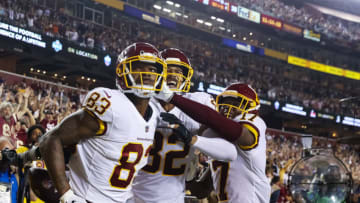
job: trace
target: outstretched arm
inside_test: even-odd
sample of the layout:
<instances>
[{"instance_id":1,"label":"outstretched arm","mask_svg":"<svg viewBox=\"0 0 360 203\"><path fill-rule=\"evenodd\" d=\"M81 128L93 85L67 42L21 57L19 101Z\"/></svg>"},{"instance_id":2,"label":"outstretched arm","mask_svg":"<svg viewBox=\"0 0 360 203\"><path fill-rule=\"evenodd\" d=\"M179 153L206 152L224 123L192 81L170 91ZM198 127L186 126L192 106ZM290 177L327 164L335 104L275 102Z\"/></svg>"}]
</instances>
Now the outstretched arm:
<instances>
[{"instance_id":1,"label":"outstretched arm","mask_svg":"<svg viewBox=\"0 0 360 203\"><path fill-rule=\"evenodd\" d=\"M174 94L165 84L162 91L155 95L156 98L173 104L180 109L189 116L196 121L214 130L222 137L226 139L231 142L237 142L242 145L251 145L254 141L252 133L241 123L236 122L223 116L219 113L211 108L207 106L178 95Z\"/></svg>"},{"instance_id":2,"label":"outstretched arm","mask_svg":"<svg viewBox=\"0 0 360 203\"><path fill-rule=\"evenodd\" d=\"M237 155L237 151L235 145L229 142L224 139L217 137L201 137L192 135L186 128L183 124L181 120L180 120L174 115L170 113L161 113L160 115L162 119L170 124L174 124L178 126L173 130L178 139L187 145L192 145L197 149L217 160L228 161L232 161L236 159Z\"/></svg>"},{"instance_id":3,"label":"outstretched arm","mask_svg":"<svg viewBox=\"0 0 360 203\"><path fill-rule=\"evenodd\" d=\"M199 150L208 156L209 156L216 160L225 161L234 161L237 157L237 151L235 145L224 139L218 137L214 137L212 138L206 137L194 136L192 142L191 141L192 146Z\"/></svg>"},{"instance_id":4,"label":"outstretched arm","mask_svg":"<svg viewBox=\"0 0 360 203\"><path fill-rule=\"evenodd\" d=\"M70 186L65 175L65 168L64 153L63 148L71 146L77 144L80 140L87 139L93 137L98 132L99 126L97 120L92 116L85 110L80 110L66 118L56 127L47 133L44 138L40 143L40 150L43 158L45 162L50 176L54 182L56 188L61 195L68 191L70 188Z\"/></svg>"},{"instance_id":5,"label":"outstretched arm","mask_svg":"<svg viewBox=\"0 0 360 203\"><path fill-rule=\"evenodd\" d=\"M216 131L219 135L232 142L236 141L242 134L243 128L242 124L236 122L223 116L216 111L206 106L186 98L179 95L174 94L170 102L180 109L196 121L203 124Z\"/></svg>"}]
</instances>

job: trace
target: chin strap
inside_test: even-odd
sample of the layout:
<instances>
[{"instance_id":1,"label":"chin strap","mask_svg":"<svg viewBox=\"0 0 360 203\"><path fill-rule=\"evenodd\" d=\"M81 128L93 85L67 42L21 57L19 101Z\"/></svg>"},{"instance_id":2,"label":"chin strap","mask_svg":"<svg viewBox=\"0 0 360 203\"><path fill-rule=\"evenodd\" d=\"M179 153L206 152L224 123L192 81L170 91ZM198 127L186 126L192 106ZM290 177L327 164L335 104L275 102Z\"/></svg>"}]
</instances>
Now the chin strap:
<instances>
[{"instance_id":1,"label":"chin strap","mask_svg":"<svg viewBox=\"0 0 360 203\"><path fill-rule=\"evenodd\" d=\"M123 93L130 93L136 95L137 97L144 98L150 98L155 95L155 91L151 90L144 90L138 89L132 88L134 89L122 90Z\"/></svg>"}]
</instances>

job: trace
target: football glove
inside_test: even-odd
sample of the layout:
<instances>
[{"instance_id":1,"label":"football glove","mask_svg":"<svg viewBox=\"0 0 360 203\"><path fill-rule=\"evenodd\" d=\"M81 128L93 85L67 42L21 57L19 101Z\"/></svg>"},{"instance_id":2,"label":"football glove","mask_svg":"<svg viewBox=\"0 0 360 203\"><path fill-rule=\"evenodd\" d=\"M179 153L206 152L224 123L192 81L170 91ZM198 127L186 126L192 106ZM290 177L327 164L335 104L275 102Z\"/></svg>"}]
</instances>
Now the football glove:
<instances>
[{"instance_id":1,"label":"football glove","mask_svg":"<svg viewBox=\"0 0 360 203\"><path fill-rule=\"evenodd\" d=\"M166 82L164 82L163 87L161 91L157 92L155 92L157 93L153 96L158 99L166 102L170 102L170 101L172 98L174 94L167 85Z\"/></svg>"},{"instance_id":2,"label":"football glove","mask_svg":"<svg viewBox=\"0 0 360 203\"><path fill-rule=\"evenodd\" d=\"M176 136L177 140L181 141L182 142L187 145L188 145L191 143L193 135L190 132L183 124L181 120L180 120L174 115L170 113L161 112L160 116L162 119L170 124L174 124L178 126L175 128L173 128L173 131Z\"/></svg>"},{"instance_id":3,"label":"football glove","mask_svg":"<svg viewBox=\"0 0 360 203\"><path fill-rule=\"evenodd\" d=\"M74 194L72 190L70 188L68 191L63 194L60 198L60 203L87 203L86 200Z\"/></svg>"}]
</instances>

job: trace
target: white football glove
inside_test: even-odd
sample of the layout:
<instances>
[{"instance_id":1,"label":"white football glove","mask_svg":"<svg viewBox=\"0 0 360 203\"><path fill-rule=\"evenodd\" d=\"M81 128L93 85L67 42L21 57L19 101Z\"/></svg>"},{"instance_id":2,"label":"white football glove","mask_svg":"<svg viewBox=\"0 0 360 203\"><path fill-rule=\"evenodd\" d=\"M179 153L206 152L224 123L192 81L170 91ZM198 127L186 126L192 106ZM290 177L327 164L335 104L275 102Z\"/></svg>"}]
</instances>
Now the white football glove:
<instances>
[{"instance_id":1,"label":"white football glove","mask_svg":"<svg viewBox=\"0 0 360 203\"><path fill-rule=\"evenodd\" d=\"M63 194L60 198L60 203L87 203L86 200L74 194L72 190L70 188L68 191Z\"/></svg>"},{"instance_id":2,"label":"white football glove","mask_svg":"<svg viewBox=\"0 0 360 203\"><path fill-rule=\"evenodd\" d=\"M172 98L174 94L167 85L166 82L164 82L162 90L154 95L154 97L160 100L167 102L169 102Z\"/></svg>"}]
</instances>

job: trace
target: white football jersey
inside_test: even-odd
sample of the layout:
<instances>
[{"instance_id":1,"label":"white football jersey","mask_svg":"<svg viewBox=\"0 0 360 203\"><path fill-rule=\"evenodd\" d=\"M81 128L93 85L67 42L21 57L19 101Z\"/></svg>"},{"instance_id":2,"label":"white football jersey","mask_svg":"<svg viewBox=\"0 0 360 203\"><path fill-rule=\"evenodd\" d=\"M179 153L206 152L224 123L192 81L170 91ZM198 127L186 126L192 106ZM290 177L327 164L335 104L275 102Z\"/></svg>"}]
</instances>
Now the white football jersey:
<instances>
[{"instance_id":1,"label":"white football jersey","mask_svg":"<svg viewBox=\"0 0 360 203\"><path fill-rule=\"evenodd\" d=\"M160 120L155 135L155 141L154 148L151 150L148 163L139 173L134 181L133 188L136 203L144 202L149 203L183 203L185 194L185 178L188 165L193 157L193 148L186 146L180 141L176 141L171 129L166 121ZM174 108L168 112L173 114L182 121L188 130L194 134L196 134L201 125L188 116L175 106ZM198 92L185 94L184 97L208 106L214 109L215 108L212 96L206 93ZM165 112L165 111L159 102L155 98L152 102L160 112Z\"/></svg>"},{"instance_id":2,"label":"white football jersey","mask_svg":"<svg viewBox=\"0 0 360 203\"><path fill-rule=\"evenodd\" d=\"M69 163L70 173L69 172L70 185L75 194L91 202L124 202L133 197L131 186L134 178L142 167L146 165L149 152L153 141L159 113L155 107L151 104L149 106L151 110L148 115L151 115L147 122L138 111L133 103L122 93L118 90L114 90L105 88L96 88L88 93L83 104L84 109L100 120L100 130L103 134L90 139L84 140L77 144L77 151L71 158Z\"/></svg>"},{"instance_id":3,"label":"white football jersey","mask_svg":"<svg viewBox=\"0 0 360 203\"><path fill-rule=\"evenodd\" d=\"M265 174L266 162L266 135L265 137L266 126L265 122L258 116L254 114L246 114L245 116L241 115L235 118L234 120L244 124L244 127L248 128L255 136L255 143L251 146L243 146L237 145L238 155L236 160L229 162L223 162L215 160L210 161L211 172L215 190L221 202L236 203L268 203L270 200L271 188L268 180ZM204 132L205 136L211 137L216 135L208 135L216 133L210 129Z\"/></svg>"}]
</instances>

